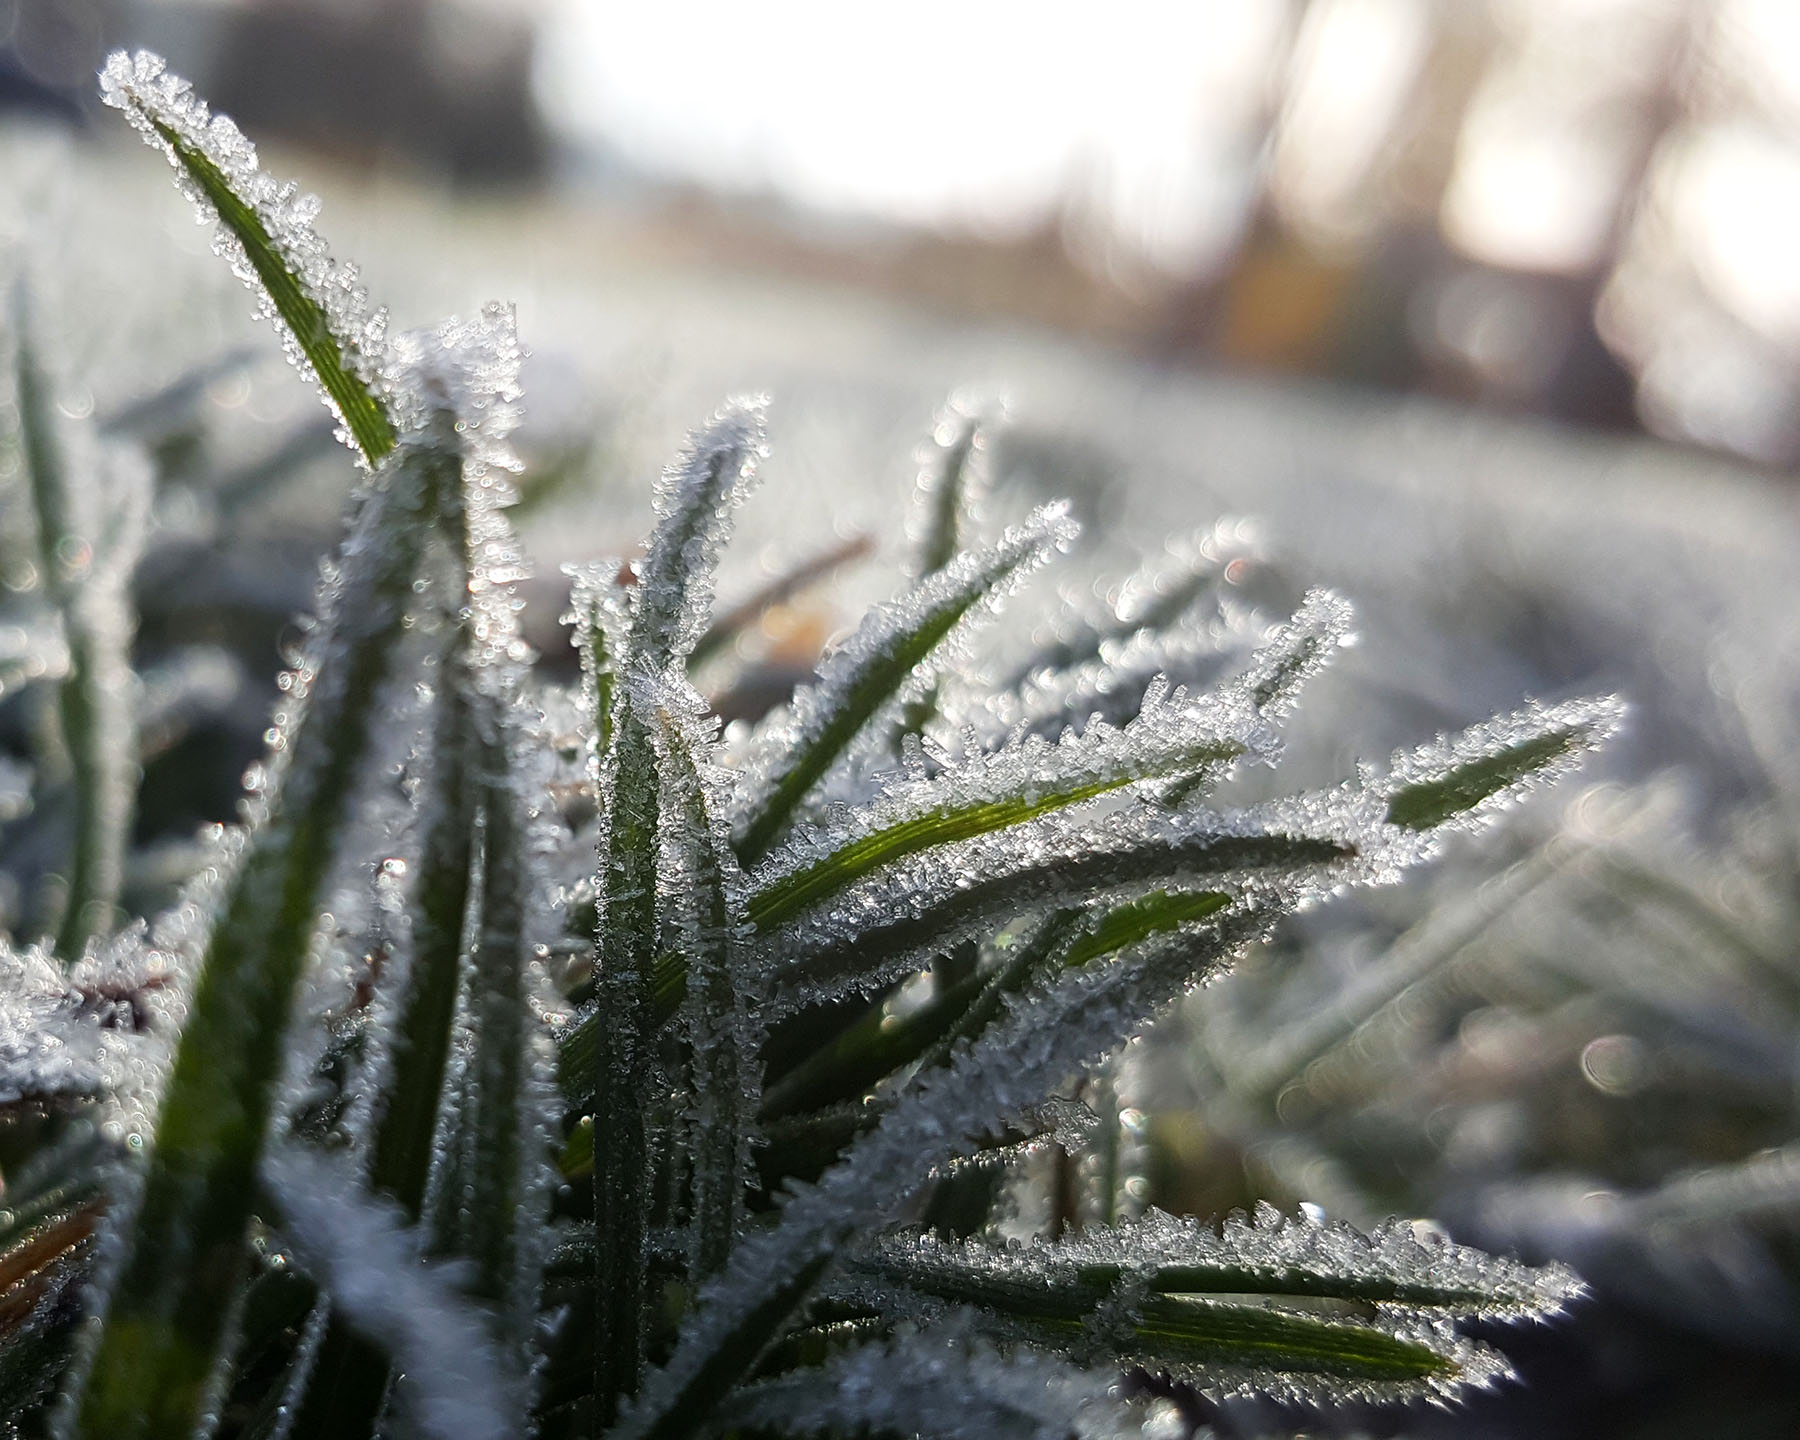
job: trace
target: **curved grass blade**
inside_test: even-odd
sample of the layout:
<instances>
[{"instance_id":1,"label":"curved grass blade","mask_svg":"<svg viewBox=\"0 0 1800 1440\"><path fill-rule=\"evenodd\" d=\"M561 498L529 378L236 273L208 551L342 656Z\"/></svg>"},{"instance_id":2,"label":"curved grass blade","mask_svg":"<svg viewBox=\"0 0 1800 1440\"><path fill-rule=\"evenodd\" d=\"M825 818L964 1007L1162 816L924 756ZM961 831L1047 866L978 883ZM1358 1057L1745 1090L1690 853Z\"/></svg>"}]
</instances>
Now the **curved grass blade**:
<instances>
[{"instance_id":1,"label":"curved grass blade","mask_svg":"<svg viewBox=\"0 0 1800 1440\"><path fill-rule=\"evenodd\" d=\"M884 709L911 696L923 664L983 606L993 604L1024 575L1072 542L1077 531L1062 506L1047 506L987 551L963 556L900 599L872 610L854 636L820 665L819 680L796 695L787 722L766 735L746 779L753 796L735 827L737 857L746 868L766 856L791 822L800 803Z\"/></svg>"},{"instance_id":2,"label":"curved grass blade","mask_svg":"<svg viewBox=\"0 0 1800 1440\"><path fill-rule=\"evenodd\" d=\"M384 316L369 312L353 267L333 261L312 225L317 203L259 171L255 149L225 116L213 116L187 83L167 73L163 60L147 51L111 53L102 74L102 98L126 117L175 167L182 189L205 217L218 223L217 249L261 298L263 311L280 323L290 360L316 383L343 428L343 436L371 467L395 446L395 427L376 378L383 352Z\"/></svg>"},{"instance_id":3,"label":"curved grass blade","mask_svg":"<svg viewBox=\"0 0 1800 1440\"><path fill-rule=\"evenodd\" d=\"M375 716L376 693L400 634L429 519L458 473L455 448L429 435L392 452L362 508L333 592L322 595L326 618L288 693L305 702L283 721L273 778L263 789L263 822L252 834L207 942L160 1111L141 1196L121 1217L120 1260L107 1285L81 1383L70 1391L68 1433L108 1440L190 1433L215 1396L219 1360L243 1270L245 1232L256 1188L256 1168L267 1138L295 988L314 929L316 900L341 826L345 823Z\"/></svg>"},{"instance_id":4,"label":"curved grass blade","mask_svg":"<svg viewBox=\"0 0 1800 1440\"><path fill-rule=\"evenodd\" d=\"M1137 718L1124 728L1093 722L1082 734L1069 733L1054 745L1032 735L1005 749L961 764L933 779L901 784L873 806L844 809L830 818L837 822L777 857L774 875L760 874L746 911L759 930L770 931L875 872L929 850L986 835L1147 782L1184 777L1215 778L1234 760L1268 745L1254 714L1222 699L1196 703L1159 685L1147 696Z\"/></svg>"},{"instance_id":5,"label":"curved grass blade","mask_svg":"<svg viewBox=\"0 0 1800 1440\"><path fill-rule=\"evenodd\" d=\"M1065 824L1055 815L1039 819L1027 830L977 839L959 850L926 855L858 885L836 902L772 931L768 942L778 1009L887 983L961 940L996 930L1009 919L1072 895L1116 903L1156 890L1267 890L1303 896L1379 872L1389 863L1387 837L1369 823L1366 806L1353 796L1314 797L1319 805L1275 803L1240 812L1179 815L1142 805L1087 827Z\"/></svg>"}]
</instances>

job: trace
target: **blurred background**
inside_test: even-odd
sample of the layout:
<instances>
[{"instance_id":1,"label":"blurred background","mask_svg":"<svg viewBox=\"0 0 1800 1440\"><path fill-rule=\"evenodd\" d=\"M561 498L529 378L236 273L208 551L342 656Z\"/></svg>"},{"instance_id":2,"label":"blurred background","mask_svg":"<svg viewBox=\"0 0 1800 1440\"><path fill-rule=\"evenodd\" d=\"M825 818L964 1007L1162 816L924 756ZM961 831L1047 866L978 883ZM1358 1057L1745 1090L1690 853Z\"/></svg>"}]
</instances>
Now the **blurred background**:
<instances>
[{"instance_id":1,"label":"blurred background","mask_svg":"<svg viewBox=\"0 0 1800 1440\"><path fill-rule=\"evenodd\" d=\"M532 633L556 669L557 564L634 544L651 475L690 425L734 389L773 393L773 457L721 595L727 604L798 561L838 557L836 579L775 607L710 678L722 705L746 716L779 695L865 602L893 588L912 447L952 388L1009 397L1011 422L990 447L995 519L1051 493L1075 498L1095 575L1209 551L1232 560L1190 620L1234 634L1281 616L1310 582L1337 585L1358 604L1360 641L1301 706L1280 780L1290 788L1537 696L1623 691L1635 707L1629 735L1597 764L1412 883L1305 916L1127 1057L1086 1099L1109 1118L1110 1149L1045 1161L1059 1226L1152 1204L1208 1215L1264 1197L1369 1224L1391 1213L1433 1217L1460 1240L1575 1264L1596 1294L1562 1325L1504 1341L1527 1378L1458 1412L1355 1415L1358 1433L1552 1437L1800 1434L1800 388L1800 5L1790 0L1192 0L1188 3L632 4L557 0L0 0L0 100L8 119L0 234L42 273L73 406L157 458L155 535L137 582L147 744L133 905L151 909L183 873L197 823L231 817L239 772L260 749L279 640L306 599L350 472L161 169L92 95L108 47L147 44L258 140L268 167L326 198L320 227L406 327L509 297L530 346L523 530L540 567ZM1224 1436L1323 1433L1321 1417L1183 1399L1188 1417ZM25 873L29 818L4 831L8 873ZM1132 590L1094 581L1084 603L1129 608Z\"/></svg>"},{"instance_id":2,"label":"blurred background","mask_svg":"<svg viewBox=\"0 0 1800 1440\"><path fill-rule=\"evenodd\" d=\"M7 0L0 7L5 102L74 117L92 113L92 70L109 44L150 43L259 137L323 151L352 172L561 200L604 213L641 243L705 267L772 272L872 290L966 318L1004 318L1098 339L1166 363L1313 375L1650 433L1783 466L1796 458L1800 287L1788 259L1800 244L1800 12L1784 0L1307 0L1092 5L924 0L901 11L820 3L619 5L585 0Z\"/></svg>"}]
</instances>

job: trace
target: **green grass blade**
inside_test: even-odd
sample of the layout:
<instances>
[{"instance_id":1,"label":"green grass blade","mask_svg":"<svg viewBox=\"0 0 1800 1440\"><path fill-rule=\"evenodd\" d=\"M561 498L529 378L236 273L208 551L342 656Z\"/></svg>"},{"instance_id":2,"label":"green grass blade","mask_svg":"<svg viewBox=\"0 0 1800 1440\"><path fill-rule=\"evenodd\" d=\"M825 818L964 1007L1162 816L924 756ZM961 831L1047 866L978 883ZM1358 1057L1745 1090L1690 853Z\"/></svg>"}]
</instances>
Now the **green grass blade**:
<instances>
[{"instance_id":1,"label":"green grass blade","mask_svg":"<svg viewBox=\"0 0 1800 1440\"><path fill-rule=\"evenodd\" d=\"M102 78L102 93L175 167L185 193L220 227L221 248L239 275L258 292L290 341L289 357L315 381L353 446L371 467L395 446L395 425L373 382L381 344L382 319L368 314L353 269L332 262L311 223L314 205L258 170L254 149L225 117L213 117L185 82L167 74L161 59L143 51L129 56L121 50L109 56Z\"/></svg>"},{"instance_id":2,"label":"green grass blade","mask_svg":"<svg viewBox=\"0 0 1800 1440\"><path fill-rule=\"evenodd\" d=\"M739 861L747 867L764 858L786 829L801 802L880 712L909 694L907 687L930 657L983 605L995 603L1009 586L1072 540L1076 531L1061 507L1047 507L988 551L964 556L896 602L874 609L853 638L820 667L820 681L795 697L791 721L775 734L753 766L753 781L760 796L736 824Z\"/></svg>"},{"instance_id":3,"label":"green grass blade","mask_svg":"<svg viewBox=\"0 0 1800 1440\"><path fill-rule=\"evenodd\" d=\"M774 878L762 878L746 909L756 928L768 932L877 871L925 852L1003 830L1134 786L1185 776L1212 777L1262 743L1254 716L1224 703L1192 704L1158 687L1129 726L1118 728L1095 722L1081 735L1067 735L1055 746L1034 735L1002 751L961 764L932 780L901 785L882 801L848 815L848 835L827 831L796 854Z\"/></svg>"},{"instance_id":4,"label":"green grass blade","mask_svg":"<svg viewBox=\"0 0 1800 1440\"><path fill-rule=\"evenodd\" d=\"M1257 828L1237 827L1208 815L1180 828L1158 824L1142 835L1129 835L1130 824L1082 830L1065 827L978 857L959 857L913 888L905 901L872 918L851 904L842 916L829 912L776 931L771 944L777 993L798 1000L870 988L896 976L962 939L992 930L1018 914L1074 896L1116 902L1148 889L1234 889L1252 885L1302 894L1347 878L1364 854L1362 843L1350 834L1311 833L1300 818L1278 811Z\"/></svg>"},{"instance_id":5,"label":"green grass blade","mask_svg":"<svg viewBox=\"0 0 1800 1440\"><path fill-rule=\"evenodd\" d=\"M762 399L730 403L692 435L686 449L660 480L654 500L660 517L638 571L637 595L631 620L630 653L633 663L659 669L692 652L710 616L714 567L733 512L753 483L757 463L765 452Z\"/></svg>"},{"instance_id":6,"label":"green grass blade","mask_svg":"<svg viewBox=\"0 0 1800 1440\"><path fill-rule=\"evenodd\" d=\"M609 1423L621 1398L636 1392L643 1365L646 1255L649 1224L651 1068L654 1063L650 983L655 959L659 800L657 759L645 721L622 693L615 701L611 749L601 784L610 797L606 846L600 877L601 903L597 948L595 1056L593 1130L596 1269L595 1376L598 1417Z\"/></svg>"},{"instance_id":7,"label":"green grass blade","mask_svg":"<svg viewBox=\"0 0 1800 1440\"><path fill-rule=\"evenodd\" d=\"M1619 729L1625 709L1617 699L1607 697L1547 707L1538 705L1490 721L1428 747L1397 757L1383 788L1388 800L1388 823L1414 831L1432 830L1506 802L1531 785L1560 773Z\"/></svg>"},{"instance_id":8,"label":"green grass blade","mask_svg":"<svg viewBox=\"0 0 1800 1440\"><path fill-rule=\"evenodd\" d=\"M67 762L74 835L53 949L66 965L78 961L89 942L115 925L136 788L137 736L131 701L129 658L134 620L124 597L148 501L148 477L125 477L136 493L119 506L119 497L103 497L128 515L116 553L108 553L100 535L102 497L94 493L103 458L92 450L77 457L69 455L49 384L34 348L27 296L22 282L14 291L16 386L20 440L36 521L39 566L46 598L60 615L68 657L68 671L57 685L58 726Z\"/></svg>"},{"instance_id":9,"label":"green grass blade","mask_svg":"<svg viewBox=\"0 0 1800 1440\"><path fill-rule=\"evenodd\" d=\"M920 580L941 571L969 547L968 532L977 515L977 493L983 488L988 419L974 402L961 395L953 397L936 418L931 435L921 449L920 468L915 488L914 507L919 519L912 573Z\"/></svg>"},{"instance_id":10,"label":"green grass blade","mask_svg":"<svg viewBox=\"0 0 1800 1440\"><path fill-rule=\"evenodd\" d=\"M376 695L399 637L428 522L442 488L457 481L454 453L423 445L394 452L360 518L320 641L300 672L307 702L283 738L279 785L231 883L206 947L157 1121L141 1199L122 1219L121 1254L86 1361L84 1382L71 1393L69 1433L101 1440L189 1435L213 1402L219 1358L244 1272L245 1236L270 1123L296 985L314 932L317 898L332 856L334 840L350 813L362 758L376 720Z\"/></svg>"},{"instance_id":11,"label":"green grass blade","mask_svg":"<svg viewBox=\"0 0 1800 1440\"><path fill-rule=\"evenodd\" d=\"M740 974L735 936L738 918L727 893L737 874L725 833L718 825L696 761L710 741L703 701L687 687L666 683L645 688L634 700L650 721L662 771L661 817L667 866L683 879L679 901L664 918L664 931L672 934L684 955L685 986L681 1012L685 1031L691 1118L687 1150L692 1169L690 1262L694 1277L709 1275L721 1267L735 1244L748 1165L749 1087L747 984Z\"/></svg>"}]
</instances>

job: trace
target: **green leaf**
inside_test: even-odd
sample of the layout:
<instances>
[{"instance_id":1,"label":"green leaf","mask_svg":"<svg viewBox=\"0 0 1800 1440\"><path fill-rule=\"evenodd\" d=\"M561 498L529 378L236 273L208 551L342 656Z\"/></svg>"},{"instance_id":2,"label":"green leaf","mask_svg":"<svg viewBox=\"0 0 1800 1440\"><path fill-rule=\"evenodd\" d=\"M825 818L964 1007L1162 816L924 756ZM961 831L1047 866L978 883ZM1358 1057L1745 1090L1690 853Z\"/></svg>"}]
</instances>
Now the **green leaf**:
<instances>
[{"instance_id":1,"label":"green leaf","mask_svg":"<svg viewBox=\"0 0 1800 1440\"><path fill-rule=\"evenodd\" d=\"M1612 697L1548 707L1535 706L1476 726L1459 736L1397 758L1386 788L1389 823L1406 829L1428 831L1522 790L1528 783L1555 774L1615 732L1623 719L1623 705Z\"/></svg>"},{"instance_id":2,"label":"green leaf","mask_svg":"<svg viewBox=\"0 0 1800 1440\"><path fill-rule=\"evenodd\" d=\"M147 140L161 148L187 182L190 193L234 240L248 274L294 342L302 358L367 464L374 467L397 443L392 419L361 373L363 336L347 333L344 313L336 314L308 270L303 247L318 240L291 194L278 192L256 169L254 153L231 126L223 138L216 123L209 127L206 107L194 99L185 83L165 74L160 60L143 52L131 58L117 51L108 60L103 79L103 99L124 112ZM284 207L285 234L273 234L268 216L273 206Z\"/></svg>"},{"instance_id":3,"label":"green leaf","mask_svg":"<svg viewBox=\"0 0 1800 1440\"><path fill-rule=\"evenodd\" d=\"M121 506L121 497L97 495L101 457L93 452L69 456L51 389L37 359L25 287L21 281L14 290L15 376L21 448L35 513L39 568L46 597L61 618L69 669L56 688L58 727L69 773L73 842L67 861L67 886L52 948L67 966L79 960L90 941L112 930L116 920L136 788L137 738L128 667L135 620L123 596L138 539L130 537L128 553L107 555L100 532L101 504ZM141 486L147 504L148 477Z\"/></svg>"},{"instance_id":4,"label":"green leaf","mask_svg":"<svg viewBox=\"0 0 1800 1440\"><path fill-rule=\"evenodd\" d=\"M455 453L422 444L397 449L384 465L359 521L363 533L346 546L342 589L330 605L331 621L311 655L305 707L283 738L286 761L264 825L253 834L209 936L152 1140L146 1181L137 1207L121 1217L123 1255L87 1358L85 1383L73 1403L74 1433L102 1440L189 1434L205 1412L243 1273L245 1232L256 1190L257 1165L268 1134L295 989L315 928L317 898L356 792L360 766L376 717L376 697L402 626L430 515L459 473Z\"/></svg>"}]
</instances>

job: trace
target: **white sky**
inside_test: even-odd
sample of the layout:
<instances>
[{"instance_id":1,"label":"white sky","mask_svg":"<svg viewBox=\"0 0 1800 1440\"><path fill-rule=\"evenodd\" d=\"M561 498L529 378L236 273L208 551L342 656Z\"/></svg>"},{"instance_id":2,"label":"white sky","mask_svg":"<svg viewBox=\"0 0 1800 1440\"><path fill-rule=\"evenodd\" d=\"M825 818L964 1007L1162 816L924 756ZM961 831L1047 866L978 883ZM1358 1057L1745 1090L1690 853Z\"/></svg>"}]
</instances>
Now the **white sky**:
<instances>
[{"instance_id":1,"label":"white sky","mask_svg":"<svg viewBox=\"0 0 1800 1440\"><path fill-rule=\"evenodd\" d=\"M1088 197L1151 258L1176 267L1204 260L1236 222L1232 167L1207 160L1237 143L1228 126L1261 76L1286 7L1243 0L1110 0L1107 4L1012 0L907 0L907 4L770 0L752 5L696 1L554 0L545 13L538 80L546 110L571 138L602 138L641 163L730 188L773 187L806 204L924 224L954 221L1001 228L1030 226L1070 193Z\"/></svg>"}]
</instances>

